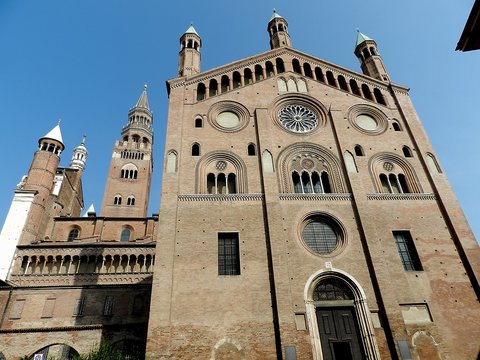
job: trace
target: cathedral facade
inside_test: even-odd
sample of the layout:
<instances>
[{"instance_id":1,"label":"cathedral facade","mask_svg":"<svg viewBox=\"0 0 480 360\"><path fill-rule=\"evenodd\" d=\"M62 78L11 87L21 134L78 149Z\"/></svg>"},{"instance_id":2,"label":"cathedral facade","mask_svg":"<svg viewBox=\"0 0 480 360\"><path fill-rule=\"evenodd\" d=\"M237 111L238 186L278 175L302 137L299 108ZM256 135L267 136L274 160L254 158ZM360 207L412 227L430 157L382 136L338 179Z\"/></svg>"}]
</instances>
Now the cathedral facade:
<instances>
[{"instance_id":1,"label":"cathedral facade","mask_svg":"<svg viewBox=\"0 0 480 360\"><path fill-rule=\"evenodd\" d=\"M192 25L180 38L178 77L167 81L169 108L165 147L160 216L147 217L148 198L152 168L153 119L145 88L114 146L100 216L92 208L81 218L83 203L81 178L87 155L85 141L75 149L69 168L59 168L59 156L64 147L59 125L41 139L28 174L18 186L0 240L5 250L0 258L1 286L0 350L6 360L39 353L68 359L104 339L119 348L130 359L474 359L479 355L480 323L479 287L480 251L411 102L407 88L392 82L374 40L359 32L354 52L361 63L361 74L293 49L286 19L274 12L267 26L271 50L207 71L200 71L202 39Z\"/></svg>"}]
</instances>

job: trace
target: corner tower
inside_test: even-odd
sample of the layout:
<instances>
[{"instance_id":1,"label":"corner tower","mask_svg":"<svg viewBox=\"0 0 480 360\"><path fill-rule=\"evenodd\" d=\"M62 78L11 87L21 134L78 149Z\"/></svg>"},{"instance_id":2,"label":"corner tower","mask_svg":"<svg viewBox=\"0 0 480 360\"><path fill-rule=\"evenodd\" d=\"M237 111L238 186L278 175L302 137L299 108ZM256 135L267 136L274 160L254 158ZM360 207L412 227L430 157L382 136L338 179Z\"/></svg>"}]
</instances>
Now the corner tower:
<instances>
[{"instance_id":1,"label":"corner tower","mask_svg":"<svg viewBox=\"0 0 480 360\"><path fill-rule=\"evenodd\" d=\"M112 217L146 217L148 205L151 179L153 168L152 148L153 140L153 132L152 128L153 116L148 104L147 91L146 84L137 104L128 112L128 124L122 128L121 135L122 139L115 142L103 199L101 211L101 216Z\"/></svg>"},{"instance_id":2,"label":"corner tower","mask_svg":"<svg viewBox=\"0 0 480 360\"><path fill-rule=\"evenodd\" d=\"M364 74L385 82L390 82L390 79L383 61L382 57L379 55L376 42L372 39L358 31L355 51L354 52L357 57L360 61L362 71Z\"/></svg>"},{"instance_id":3,"label":"corner tower","mask_svg":"<svg viewBox=\"0 0 480 360\"><path fill-rule=\"evenodd\" d=\"M180 47L178 73L179 77L196 75L200 73L200 60L201 62L200 49L202 44L201 39L194 27L192 24L180 38Z\"/></svg>"},{"instance_id":4,"label":"corner tower","mask_svg":"<svg viewBox=\"0 0 480 360\"><path fill-rule=\"evenodd\" d=\"M271 49L281 48L282 47L291 47L291 39L288 33L288 24L286 20L274 10L271 18L268 24L267 29L269 33L270 37L270 45Z\"/></svg>"}]
</instances>

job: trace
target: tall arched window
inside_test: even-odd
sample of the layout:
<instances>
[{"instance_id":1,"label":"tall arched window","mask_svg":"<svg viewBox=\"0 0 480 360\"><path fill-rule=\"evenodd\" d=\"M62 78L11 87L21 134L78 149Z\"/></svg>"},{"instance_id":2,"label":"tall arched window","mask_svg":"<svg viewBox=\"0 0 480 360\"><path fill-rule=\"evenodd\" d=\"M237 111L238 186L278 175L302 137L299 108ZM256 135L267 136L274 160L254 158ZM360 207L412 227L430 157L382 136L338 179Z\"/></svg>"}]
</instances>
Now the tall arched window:
<instances>
[{"instance_id":1,"label":"tall arched window","mask_svg":"<svg viewBox=\"0 0 480 360\"><path fill-rule=\"evenodd\" d=\"M332 86L337 87L337 86L334 75L333 74L331 71L327 71L326 76L327 76L327 80L328 84Z\"/></svg>"},{"instance_id":2,"label":"tall arched window","mask_svg":"<svg viewBox=\"0 0 480 360\"><path fill-rule=\"evenodd\" d=\"M233 72L232 81L233 79L233 88L235 89L240 87L241 85L241 77L239 72L238 71L234 71L236 72Z\"/></svg>"},{"instance_id":3,"label":"tall arched window","mask_svg":"<svg viewBox=\"0 0 480 360\"><path fill-rule=\"evenodd\" d=\"M230 81L227 75L223 75L221 79L221 93L224 93L230 90L229 87L229 83Z\"/></svg>"},{"instance_id":4,"label":"tall arched window","mask_svg":"<svg viewBox=\"0 0 480 360\"><path fill-rule=\"evenodd\" d=\"M292 173L292 177L293 189L295 193L320 193L318 194L327 193L331 193L331 189L329 177L327 172L322 172L320 176L317 171L310 172L305 170L301 172L301 176L295 169Z\"/></svg>"},{"instance_id":5,"label":"tall arched window","mask_svg":"<svg viewBox=\"0 0 480 360\"><path fill-rule=\"evenodd\" d=\"M267 78L270 77L274 76L274 71L273 64L269 61L268 60L265 64L266 76Z\"/></svg>"},{"instance_id":6,"label":"tall arched window","mask_svg":"<svg viewBox=\"0 0 480 360\"><path fill-rule=\"evenodd\" d=\"M360 90L357 83L354 79L351 79L349 82L352 93L358 96L361 96Z\"/></svg>"},{"instance_id":7,"label":"tall arched window","mask_svg":"<svg viewBox=\"0 0 480 360\"><path fill-rule=\"evenodd\" d=\"M364 97L365 98L373 101L372 93L371 93L370 89L367 84L362 84L362 87L361 87Z\"/></svg>"},{"instance_id":8,"label":"tall arched window","mask_svg":"<svg viewBox=\"0 0 480 360\"><path fill-rule=\"evenodd\" d=\"M126 242L130 241L132 232L133 231L129 228L123 228L121 233L120 240L122 242Z\"/></svg>"},{"instance_id":9,"label":"tall arched window","mask_svg":"<svg viewBox=\"0 0 480 360\"><path fill-rule=\"evenodd\" d=\"M402 150L405 157L409 157L407 158L413 157L413 155L412 151L409 147L405 145L406 146L403 146Z\"/></svg>"},{"instance_id":10,"label":"tall arched window","mask_svg":"<svg viewBox=\"0 0 480 360\"><path fill-rule=\"evenodd\" d=\"M349 90L347 83L344 76L343 75L339 75L338 77L338 81L340 88L341 89L348 92Z\"/></svg>"},{"instance_id":11,"label":"tall arched window","mask_svg":"<svg viewBox=\"0 0 480 360\"><path fill-rule=\"evenodd\" d=\"M197 101L204 100L206 96L206 87L204 83L199 83L197 87Z\"/></svg>"},{"instance_id":12,"label":"tall arched window","mask_svg":"<svg viewBox=\"0 0 480 360\"><path fill-rule=\"evenodd\" d=\"M293 71L296 73L301 74L301 67L298 59L293 59L292 61Z\"/></svg>"},{"instance_id":13,"label":"tall arched window","mask_svg":"<svg viewBox=\"0 0 480 360\"><path fill-rule=\"evenodd\" d=\"M207 173L207 193L212 194L232 194L237 193L237 189L236 176L234 173L225 174L221 172L216 174L212 173Z\"/></svg>"},{"instance_id":14,"label":"tall arched window","mask_svg":"<svg viewBox=\"0 0 480 360\"><path fill-rule=\"evenodd\" d=\"M78 238L80 234L80 232L79 228L74 228L72 229L71 229L68 235L67 241L72 241Z\"/></svg>"},{"instance_id":15,"label":"tall arched window","mask_svg":"<svg viewBox=\"0 0 480 360\"><path fill-rule=\"evenodd\" d=\"M196 143L195 142L192 146L191 155L194 156L200 156L200 144Z\"/></svg>"},{"instance_id":16,"label":"tall arched window","mask_svg":"<svg viewBox=\"0 0 480 360\"><path fill-rule=\"evenodd\" d=\"M209 97L217 95L218 89L218 84L216 79L211 79L209 85Z\"/></svg>"},{"instance_id":17,"label":"tall arched window","mask_svg":"<svg viewBox=\"0 0 480 360\"><path fill-rule=\"evenodd\" d=\"M386 105L384 97L380 90L377 88L375 88L374 91L374 96L377 103L384 105Z\"/></svg>"},{"instance_id":18,"label":"tall arched window","mask_svg":"<svg viewBox=\"0 0 480 360\"><path fill-rule=\"evenodd\" d=\"M253 76L252 71L248 68L247 67L244 71L244 81L245 85L248 85L253 83Z\"/></svg>"},{"instance_id":19,"label":"tall arched window","mask_svg":"<svg viewBox=\"0 0 480 360\"><path fill-rule=\"evenodd\" d=\"M321 82L325 82L325 80L323 72L321 68L320 67L316 67L315 70L315 75L317 80Z\"/></svg>"},{"instance_id":20,"label":"tall arched window","mask_svg":"<svg viewBox=\"0 0 480 360\"><path fill-rule=\"evenodd\" d=\"M397 174L391 173L387 175L383 173L379 175L382 188L383 192L388 193L398 194L403 193L410 193L404 174Z\"/></svg>"},{"instance_id":21,"label":"tall arched window","mask_svg":"<svg viewBox=\"0 0 480 360\"><path fill-rule=\"evenodd\" d=\"M313 78L313 74L310 64L306 63L305 62L303 66L304 68L304 72L305 76L310 77L308 78Z\"/></svg>"},{"instance_id":22,"label":"tall arched window","mask_svg":"<svg viewBox=\"0 0 480 360\"><path fill-rule=\"evenodd\" d=\"M285 72L285 68L284 64L283 59L280 58L276 58L276 61L277 73L283 73Z\"/></svg>"},{"instance_id":23,"label":"tall arched window","mask_svg":"<svg viewBox=\"0 0 480 360\"><path fill-rule=\"evenodd\" d=\"M263 80L263 70L261 66L259 65L255 65L255 80L258 81Z\"/></svg>"}]
</instances>

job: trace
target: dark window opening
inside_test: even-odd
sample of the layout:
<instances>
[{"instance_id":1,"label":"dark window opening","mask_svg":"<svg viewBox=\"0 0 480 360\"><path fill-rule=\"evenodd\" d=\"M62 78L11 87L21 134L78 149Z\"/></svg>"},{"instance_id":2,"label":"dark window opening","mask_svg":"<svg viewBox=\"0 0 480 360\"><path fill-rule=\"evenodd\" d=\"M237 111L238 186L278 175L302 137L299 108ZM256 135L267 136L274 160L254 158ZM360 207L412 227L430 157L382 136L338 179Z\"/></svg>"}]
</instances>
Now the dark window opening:
<instances>
[{"instance_id":1,"label":"dark window opening","mask_svg":"<svg viewBox=\"0 0 480 360\"><path fill-rule=\"evenodd\" d=\"M296 73L301 74L301 69L300 65L299 60L295 59L292 60L293 71Z\"/></svg>"},{"instance_id":2,"label":"dark window opening","mask_svg":"<svg viewBox=\"0 0 480 360\"><path fill-rule=\"evenodd\" d=\"M393 231L393 234L399 255L403 266L406 271L422 271L423 269L413 240L409 231Z\"/></svg>"},{"instance_id":3,"label":"dark window opening","mask_svg":"<svg viewBox=\"0 0 480 360\"><path fill-rule=\"evenodd\" d=\"M303 66L304 68L304 72L305 76L310 77L308 78L313 78L313 74L310 64L306 63L305 62Z\"/></svg>"},{"instance_id":4,"label":"dark window opening","mask_svg":"<svg viewBox=\"0 0 480 360\"><path fill-rule=\"evenodd\" d=\"M239 242L239 238L238 233L218 233L218 275L240 275L240 265Z\"/></svg>"},{"instance_id":5,"label":"dark window opening","mask_svg":"<svg viewBox=\"0 0 480 360\"><path fill-rule=\"evenodd\" d=\"M356 144L354 148L355 152L355 155L358 156L364 156L364 152L362 147L361 146L357 144L357 146Z\"/></svg>"},{"instance_id":6,"label":"dark window opening","mask_svg":"<svg viewBox=\"0 0 480 360\"><path fill-rule=\"evenodd\" d=\"M195 128L202 128L203 126L203 119L201 118L196 118L195 121Z\"/></svg>"},{"instance_id":7,"label":"dark window opening","mask_svg":"<svg viewBox=\"0 0 480 360\"><path fill-rule=\"evenodd\" d=\"M200 156L200 145L198 143L194 143L192 146L192 148L191 155L194 156Z\"/></svg>"},{"instance_id":8,"label":"dark window opening","mask_svg":"<svg viewBox=\"0 0 480 360\"><path fill-rule=\"evenodd\" d=\"M79 229L77 228L71 229L68 235L67 241L72 241L78 238L80 233Z\"/></svg>"},{"instance_id":9,"label":"dark window opening","mask_svg":"<svg viewBox=\"0 0 480 360\"><path fill-rule=\"evenodd\" d=\"M277 58L276 61L277 73L284 73L285 71L285 69L283 59L279 58Z\"/></svg>"},{"instance_id":10,"label":"dark window opening","mask_svg":"<svg viewBox=\"0 0 480 360\"><path fill-rule=\"evenodd\" d=\"M249 156L255 156L256 154L256 149L254 144L249 144L247 148L248 157Z\"/></svg>"}]
</instances>

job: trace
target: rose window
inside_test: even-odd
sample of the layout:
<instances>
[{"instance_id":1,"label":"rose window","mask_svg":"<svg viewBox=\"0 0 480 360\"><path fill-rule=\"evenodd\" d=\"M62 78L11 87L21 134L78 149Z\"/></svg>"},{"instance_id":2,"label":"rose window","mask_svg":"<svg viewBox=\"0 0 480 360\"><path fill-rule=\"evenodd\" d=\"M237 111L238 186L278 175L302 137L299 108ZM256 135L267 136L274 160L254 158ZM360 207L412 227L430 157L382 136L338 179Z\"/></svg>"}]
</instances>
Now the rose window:
<instances>
[{"instance_id":1,"label":"rose window","mask_svg":"<svg viewBox=\"0 0 480 360\"><path fill-rule=\"evenodd\" d=\"M318 118L316 114L311 110L304 106L300 105L293 104L283 107L278 113L278 118L281 124L288 130L298 133L306 133L311 131L317 127L318 123Z\"/></svg>"}]
</instances>

